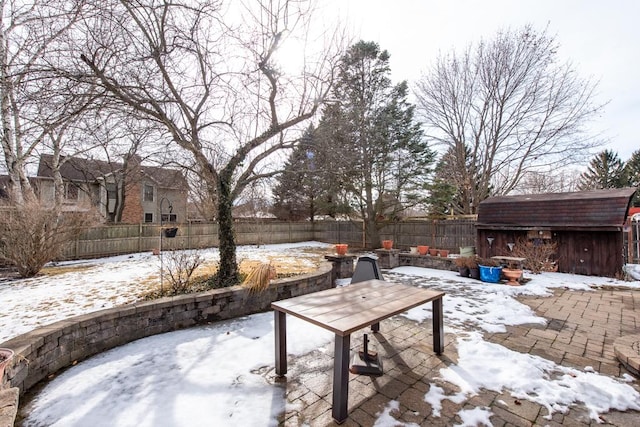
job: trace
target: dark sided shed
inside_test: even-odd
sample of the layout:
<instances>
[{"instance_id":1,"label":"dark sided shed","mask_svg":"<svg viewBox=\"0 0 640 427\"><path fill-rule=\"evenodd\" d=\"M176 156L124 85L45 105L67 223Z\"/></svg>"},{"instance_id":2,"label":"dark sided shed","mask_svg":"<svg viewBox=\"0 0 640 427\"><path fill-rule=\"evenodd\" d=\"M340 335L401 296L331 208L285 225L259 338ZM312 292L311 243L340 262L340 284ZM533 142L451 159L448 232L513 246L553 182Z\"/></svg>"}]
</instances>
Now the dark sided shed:
<instances>
[{"instance_id":1,"label":"dark sided shed","mask_svg":"<svg viewBox=\"0 0 640 427\"><path fill-rule=\"evenodd\" d=\"M564 193L537 194L493 197L481 202L478 209L477 234L476 242L478 253L481 257L510 254L509 243L515 243L520 237L531 240L540 239L549 239L559 245L556 259L559 272L614 277L621 273L624 264L623 247L623 229L630 204L636 188L623 188Z\"/></svg>"}]
</instances>

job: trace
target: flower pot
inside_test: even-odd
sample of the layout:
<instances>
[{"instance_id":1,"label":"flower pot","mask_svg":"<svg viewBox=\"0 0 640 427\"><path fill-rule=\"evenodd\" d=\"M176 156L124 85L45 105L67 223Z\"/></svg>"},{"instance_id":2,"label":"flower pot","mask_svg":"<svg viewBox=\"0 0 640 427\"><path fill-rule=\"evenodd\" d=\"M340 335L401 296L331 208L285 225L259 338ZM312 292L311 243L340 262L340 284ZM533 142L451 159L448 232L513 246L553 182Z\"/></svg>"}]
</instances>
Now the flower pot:
<instances>
[{"instance_id":1,"label":"flower pot","mask_svg":"<svg viewBox=\"0 0 640 427\"><path fill-rule=\"evenodd\" d=\"M467 267L459 267L458 270L461 277L469 277L470 275L470 269Z\"/></svg>"},{"instance_id":2,"label":"flower pot","mask_svg":"<svg viewBox=\"0 0 640 427\"><path fill-rule=\"evenodd\" d=\"M347 253L348 245L349 244L336 244L335 247L336 253L339 255L344 255Z\"/></svg>"},{"instance_id":3,"label":"flower pot","mask_svg":"<svg viewBox=\"0 0 640 427\"><path fill-rule=\"evenodd\" d=\"M521 269L517 269L503 268L502 273L508 281L507 280L507 285L514 286L520 286L520 283L518 281L522 276L523 272Z\"/></svg>"},{"instance_id":4,"label":"flower pot","mask_svg":"<svg viewBox=\"0 0 640 427\"><path fill-rule=\"evenodd\" d=\"M480 280L480 272L478 267L474 267L476 268L469 268L469 277L478 280Z\"/></svg>"},{"instance_id":5,"label":"flower pot","mask_svg":"<svg viewBox=\"0 0 640 427\"><path fill-rule=\"evenodd\" d=\"M433 248L429 248L431 249L428 249L429 255L432 256L437 256L438 254L438 249Z\"/></svg>"},{"instance_id":6,"label":"flower pot","mask_svg":"<svg viewBox=\"0 0 640 427\"><path fill-rule=\"evenodd\" d=\"M493 283L497 283L500 281L500 277L502 272L502 267L495 267L489 266L479 265L480 273L480 279L484 282Z\"/></svg>"},{"instance_id":7,"label":"flower pot","mask_svg":"<svg viewBox=\"0 0 640 427\"><path fill-rule=\"evenodd\" d=\"M445 250L441 249L439 251L439 256L444 257L448 257L449 253L449 250Z\"/></svg>"},{"instance_id":8,"label":"flower pot","mask_svg":"<svg viewBox=\"0 0 640 427\"><path fill-rule=\"evenodd\" d=\"M410 247L410 254L418 254L418 248L416 247Z\"/></svg>"},{"instance_id":9,"label":"flower pot","mask_svg":"<svg viewBox=\"0 0 640 427\"><path fill-rule=\"evenodd\" d=\"M158 255L160 254L160 249L158 248L153 248L152 250L152 254L157 256Z\"/></svg>"},{"instance_id":10,"label":"flower pot","mask_svg":"<svg viewBox=\"0 0 640 427\"><path fill-rule=\"evenodd\" d=\"M169 228L165 228L164 230L164 234L166 238L175 238L177 233L178 229L177 227L171 227Z\"/></svg>"},{"instance_id":11,"label":"flower pot","mask_svg":"<svg viewBox=\"0 0 640 427\"><path fill-rule=\"evenodd\" d=\"M13 350L6 348L0 348L0 382L1 384L5 369L11 361L14 356L14 354Z\"/></svg>"},{"instance_id":12,"label":"flower pot","mask_svg":"<svg viewBox=\"0 0 640 427\"><path fill-rule=\"evenodd\" d=\"M393 246L393 240L383 240L382 242L383 248L387 250L391 250Z\"/></svg>"},{"instance_id":13,"label":"flower pot","mask_svg":"<svg viewBox=\"0 0 640 427\"><path fill-rule=\"evenodd\" d=\"M418 246L417 247L418 253L421 255L425 255L427 254L429 250L429 246L424 245L420 245Z\"/></svg>"}]
</instances>

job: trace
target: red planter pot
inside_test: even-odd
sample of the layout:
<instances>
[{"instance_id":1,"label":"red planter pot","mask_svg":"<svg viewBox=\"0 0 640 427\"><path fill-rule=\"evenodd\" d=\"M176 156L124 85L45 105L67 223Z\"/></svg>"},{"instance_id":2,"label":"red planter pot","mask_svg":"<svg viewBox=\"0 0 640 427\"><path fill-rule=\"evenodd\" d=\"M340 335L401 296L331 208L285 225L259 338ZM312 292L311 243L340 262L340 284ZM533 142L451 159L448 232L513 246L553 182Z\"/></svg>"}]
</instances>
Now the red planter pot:
<instances>
[{"instance_id":1,"label":"red planter pot","mask_svg":"<svg viewBox=\"0 0 640 427\"><path fill-rule=\"evenodd\" d=\"M382 243L384 249L388 250L392 249L393 245L393 240L383 240Z\"/></svg>"},{"instance_id":2,"label":"red planter pot","mask_svg":"<svg viewBox=\"0 0 640 427\"><path fill-rule=\"evenodd\" d=\"M349 244L336 244L335 247L336 253L339 255L344 255L347 253L348 245Z\"/></svg>"},{"instance_id":3,"label":"red planter pot","mask_svg":"<svg viewBox=\"0 0 640 427\"><path fill-rule=\"evenodd\" d=\"M429 246L423 245L421 246L417 246L417 248L419 255L426 255L429 251Z\"/></svg>"}]
</instances>

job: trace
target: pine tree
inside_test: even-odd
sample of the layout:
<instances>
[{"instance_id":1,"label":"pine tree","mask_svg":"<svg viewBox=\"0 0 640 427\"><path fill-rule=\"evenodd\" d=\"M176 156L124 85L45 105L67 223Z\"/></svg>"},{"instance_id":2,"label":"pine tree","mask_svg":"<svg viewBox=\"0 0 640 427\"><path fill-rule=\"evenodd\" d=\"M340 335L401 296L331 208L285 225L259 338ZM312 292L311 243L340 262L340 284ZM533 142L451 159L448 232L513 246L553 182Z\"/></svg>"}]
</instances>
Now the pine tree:
<instances>
[{"instance_id":1,"label":"pine tree","mask_svg":"<svg viewBox=\"0 0 640 427\"><path fill-rule=\"evenodd\" d=\"M626 163L624 169L626 184L627 186L636 187L636 188L640 187L640 150L635 150L637 151L633 152L630 158ZM632 202L633 206L640 206L640 189L635 195Z\"/></svg>"},{"instance_id":2,"label":"pine tree","mask_svg":"<svg viewBox=\"0 0 640 427\"><path fill-rule=\"evenodd\" d=\"M610 150L604 150L596 155L591 161L586 172L581 175L579 187L582 190L602 189L611 188L621 188L625 186L625 176L624 165L617 153Z\"/></svg>"},{"instance_id":3,"label":"pine tree","mask_svg":"<svg viewBox=\"0 0 640 427\"><path fill-rule=\"evenodd\" d=\"M380 241L378 231L385 221L397 219L402 210L423 201L435 153L425 143L420 125L414 121L414 106L408 102L408 87L406 81L393 86L390 77L389 54L373 42L360 41L348 49L341 62L333 96L338 101L325 110L319 127L321 144L330 154L334 160L327 165L333 176L338 177L340 189L335 194L342 194L365 223L368 245L379 245Z\"/></svg>"},{"instance_id":4,"label":"pine tree","mask_svg":"<svg viewBox=\"0 0 640 427\"><path fill-rule=\"evenodd\" d=\"M313 220L316 214L316 196L319 192L321 186L316 179L315 156L315 149L313 140L314 128L311 126L306 130L299 143L293 151L285 165L283 173L279 176L278 181L273 190L274 198L273 214L279 219L286 220L301 220L307 218Z\"/></svg>"}]
</instances>

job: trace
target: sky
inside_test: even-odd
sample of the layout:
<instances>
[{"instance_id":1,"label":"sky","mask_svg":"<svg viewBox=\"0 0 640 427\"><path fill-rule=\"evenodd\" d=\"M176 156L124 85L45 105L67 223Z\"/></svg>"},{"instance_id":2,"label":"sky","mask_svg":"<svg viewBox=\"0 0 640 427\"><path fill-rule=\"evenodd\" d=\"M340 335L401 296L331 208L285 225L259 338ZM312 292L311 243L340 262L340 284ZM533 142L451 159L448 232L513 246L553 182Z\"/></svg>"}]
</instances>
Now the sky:
<instances>
[{"instance_id":1,"label":"sky","mask_svg":"<svg viewBox=\"0 0 640 427\"><path fill-rule=\"evenodd\" d=\"M28 415L23 426L190 426L226 425L231 417L236 425L263 427L277 425L277 416L287 409L293 409L287 401L284 390L268 380L274 368L273 314L268 312L141 339L90 358L66 370L47 383L23 410ZM550 296L556 287L588 291L591 285L640 288L639 281L623 282L615 279L552 273L527 276L532 280L519 287L485 283L480 287L474 279L460 277L456 272L412 267L400 267L384 273L387 279L444 291L445 334L454 335L458 354L457 362L442 368L423 396L435 417L440 416L443 400L463 403L483 389L508 392L520 399L527 399L544 406L549 414L563 411L574 404L585 407L593 419L613 408L640 410L640 393L631 385L635 380L632 376L613 377L597 373L592 367L568 368L537 356L515 352L503 346L483 340L482 333L503 333L508 325L545 324L546 320L515 298L520 295ZM62 318L112 306L115 299L125 292L135 301L136 283L157 271L158 258L145 253L127 257L115 257L61 264L62 274L0 283L0 305L9 316L0 316L0 329L5 335L0 341L23 332L16 324L33 322L38 318L54 321L53 313ZM289 356L304 355L316 350L330 355L333 347L333 334L289 315L287 322L288 335L297 337L288 344ZM315 241L289 245L241 246L239 252L264 261L278 254L302 254L302 248L323 248L330 252L332 246ZM458 412L465 426L480 425L491 417L491 408L476 407ZM415 426L399 422L393 415L398 402L392 399L378 415L375 427ZM411 321L431 323L431 303L414 308L400 315ZM33 302L33 307L20 306L20 319L12 312L18 298ZM101 276L114 278L118 286L105 287L105 282L95 279ZM85 293L75 299L68 287L71 282ZM443 382L457 386L459 393L446 394ZM39 304L43 295L56 302L48 308ZM215 248L204 251L207 257L217 257ZM82 273L66 270L75 264ZM341 279L340 286L348 286L350 279ZM167 348L175 349L168 358Z\"/></svg>"},{"instance_id":2,"label":"sky","mask_svg":"<svg viewBox=\"0 0 640 427\"><path fill-rule=\"evenodd\" d=\"M541 30L547 28L560 44L559 57L562 61L570 61L581 77L599 81L598 103L607 103L603 113L590 126L593 133L601 136L607 143L602 149L607 148L617 152L623 161L628 160L632 152L640 148L636 133L636 122L640 114L640 81L637 70L640 63L640 26L637 21L640 11L640 2L633 0L524 0L320 0L322 12L342 19L356 39L378 42L381 48L388 50L391 56L390 63L394 81L408 80L410 84L426 72L439 53L447 53L453 49L460 50L482 38L491 39L500 29L517 28L530 24Z\"/></svg>"}]
</instances>

